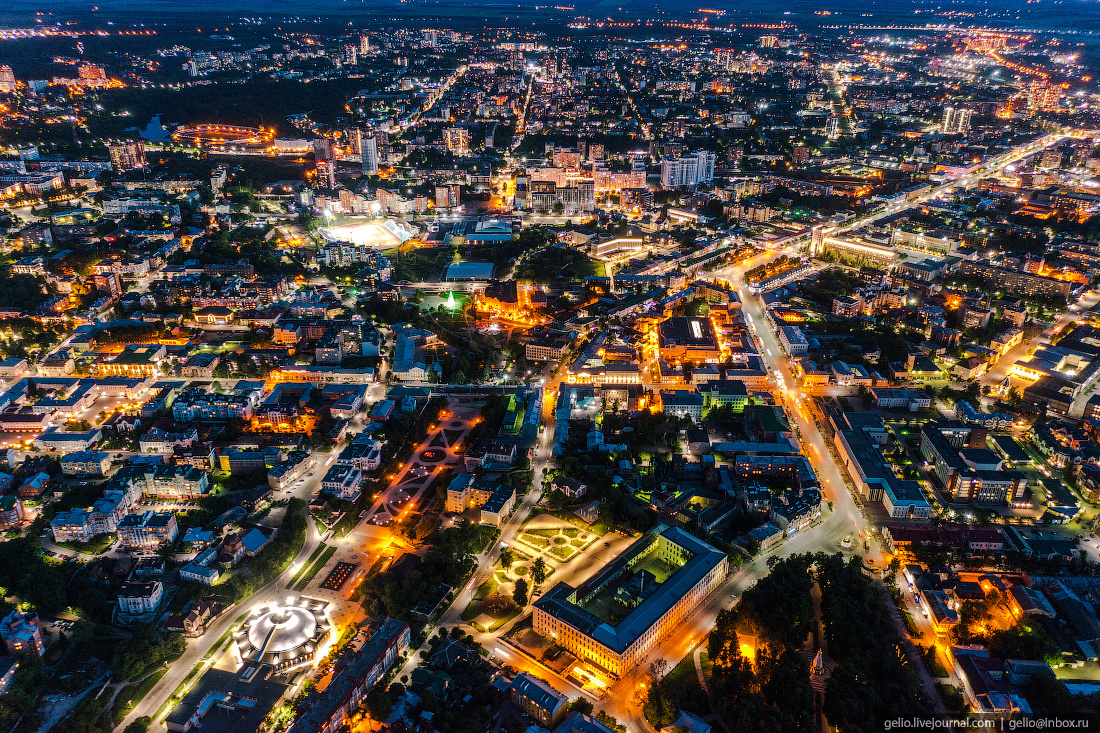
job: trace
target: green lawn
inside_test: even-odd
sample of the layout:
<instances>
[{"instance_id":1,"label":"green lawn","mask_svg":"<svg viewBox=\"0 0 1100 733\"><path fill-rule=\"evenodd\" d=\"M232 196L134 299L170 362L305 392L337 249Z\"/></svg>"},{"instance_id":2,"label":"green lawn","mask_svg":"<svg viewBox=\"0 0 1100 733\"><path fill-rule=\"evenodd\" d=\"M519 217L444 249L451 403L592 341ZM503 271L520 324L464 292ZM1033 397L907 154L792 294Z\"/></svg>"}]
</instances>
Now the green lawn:
<instances>
[{"instance_id":1,"label":"green lawn","mask_svg":"<svg viewBox=\"0 0 1100 733\"><path fill-rule=\"evenodd\" d=\"M289 584L291 587L300 579L302 575L321 554L326 550L327 546L325 543L321 543L314 551L307 560L300 571L293 577Z\"/></svg>"},{"instance_id":2,"label":"green lawn","mask_svg":"<svg viewBox=\"0 0 1100 733\"><path fill-rule=\"evenodd\" d=\"M114 702L112 709L112 720L121 721L151 690L166 672L168 669L162 669L153 673L140 682L126 686L119 693Z\"/></svg>"},{"instance_id":3,"label":"green lawn","mask_svg":"<svg viewBox=\"0 0 1100 733\"><path fill-rule=\"evenodd\" d=\"M480 602L491 593L495 592L499 584L494 576L480 585L471 601L462 614L462 619L468 622L475 618L481 613L480 606Z\"/></svg>"},{"instance_id":4,"label":"green lawn","mask_svg":"<svg viewBox=\"0 0 1100 733\"><path fill-rule=\"evenodd\" d=\"M550 549L550 552L561 560L567 560L573 556L576 551L572 548L568 546L555 546Z\"/></svg>"},{"instance_id":5,"label":"green lawn","mask_svg":"<svg viewBox=\"0 0 1100 733\"><path fill-rule=\"evenodd\" d=\"M528 533L524 533L519 539L535 547L542 548L547 548L550 544L550 540L546 538Z\"/></svg>"},{"instance_id":6,"label":"green lawn","mask_svg":"<svg viewBox=\"0 0 1100 733\"><path fill-rule=\"evenodd\" d=\"M295 589L300 591L304 589L318 572L332 556L336 551L337 547L326 547L322 555L312 564L308 566L297 585Z\"/></svg>"},{"instance_id":7,"label":"green lawn","mask_svg":"<svg viewBox=\"0 0 1100 733\"><path fill-rule=\"evenodd\" d=\"M600 520L590 525L586 524L579 518L567 510L562 509L548 512L556 518L573 525L583 532L591 533L595 537L599 537L611 531L613 527L610 523Z\"/></svg>"},{"instance_id":8,"label":"green lawn","mask_svg":"<svg viewBox=\"0 0 1100 733\"><path fill-rule=\"evenodd\" d=\"M357 507L355 510L345 512L338 522L332 527L333 536L345 537L360 521L359 516L360 511Z\"/></svg>"},{"instance_id":9,"label":"green lawn","mask_svg":"<svg viewBox=\"0 0 1100 733\"><path fill-rule=\"evenodd\" d=\"M97 536L88 542L75 542L55 543L59 546L74 551L91 555L98 555L107 551L115 540L115 534L105 534Z\"/></svg>"},{"instance_id":10,"label":"green lawn","mask_svg":"<svg viewBox=\"0 0 1100 733\"><path fill-rule=\"evenodd\" d=\"M660 691L673 710L686 710L696 715L706 715L710 713L709 704L700 684L695 666L693 653L689 652L659 683ZM661 714L656 710L647 705L643 710L652 725L665 725L668 720L655 720L652 716Z\"/></svg>"},{"instance_id":11,"label":"green lawn","mask_svg":"<svg viewBox=\"0 0 1100 733\"><path fill-rule=\"evenodd\" d=\"M520 613L521 609L517 606L513 606L510 611L501 616L493 616L495 620L488 628L482 628L480 624L472 623L474 627L484 632L493 632L500 628Z\"/></svg>"}]
</instances>

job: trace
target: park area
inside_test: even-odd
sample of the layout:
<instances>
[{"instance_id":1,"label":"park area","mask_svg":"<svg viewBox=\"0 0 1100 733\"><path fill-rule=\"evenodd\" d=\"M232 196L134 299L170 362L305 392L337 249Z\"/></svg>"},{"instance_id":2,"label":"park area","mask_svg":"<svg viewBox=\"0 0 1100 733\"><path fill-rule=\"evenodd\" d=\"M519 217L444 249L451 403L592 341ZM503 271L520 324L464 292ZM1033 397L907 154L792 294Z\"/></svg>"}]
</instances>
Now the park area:
<instances>
[{"instance_id":1,"label":"park area","mask_svg":"<svg viewBox=\"0 0 1100 733\"><path fill-rule=\"evenodd\" d=\"M517 541L523 545L525 550L533 551L557 562L567 562L585 549L598 537L594 532L574 526L549 514L542 514L534 517L526 523L517 535Z\"/></svg>"},{"instance_id":2,"label":"park area","mask_svg":"<svg viewBox=\"0 0 1100 733\"><path fill-rule=\"evenodd\" d=\"M535 567L540 559L537 554L528 554L522 548L512 547L502 553L507 565L498 563L491 577L480 585L462 615L463 620L470 623L476 628L483 631L496 631L518 615L524 609L514 600L517 582L522 580L528 589L527 600L531 598L530 591L536 587L535 578L538 574ZM544 579L553 573L553 568L543 560L542 569Z\"/></svg>"}]
</instances>

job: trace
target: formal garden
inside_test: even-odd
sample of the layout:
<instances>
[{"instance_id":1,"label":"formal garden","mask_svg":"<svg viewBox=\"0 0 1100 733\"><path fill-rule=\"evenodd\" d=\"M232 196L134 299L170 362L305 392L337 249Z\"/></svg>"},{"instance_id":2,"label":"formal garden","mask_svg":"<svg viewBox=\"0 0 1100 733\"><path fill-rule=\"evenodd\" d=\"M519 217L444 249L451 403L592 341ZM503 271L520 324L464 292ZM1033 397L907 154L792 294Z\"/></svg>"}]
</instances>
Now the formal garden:
<instances>
[{"instance_id":1,"label":"formal garden","mask_svg":"<svg viewBox=\"0 0 1100 733\"><path fill-rule=\"evenodd\" d=\"M534 517L525 524L517 535L517 540L525 549L559 562L567 562L592 544L599 537L594 532L570 525L550 515L545 514Z\"/></svg>"},{"instance_id":2,"label":"formal garden","mask_svg":"<svg viewBox=\"0 0 1100 733\"><path fill-rule=\"evenodd\" d=\"M532 597L532 592L553 573L553 569L539 554L526 552L522 548L510 547L502 550L501 558L495 568L492 576L480 585L462 615L462 619L482 631L495 631L520 614Z\"/></svg>"}]
</instances>

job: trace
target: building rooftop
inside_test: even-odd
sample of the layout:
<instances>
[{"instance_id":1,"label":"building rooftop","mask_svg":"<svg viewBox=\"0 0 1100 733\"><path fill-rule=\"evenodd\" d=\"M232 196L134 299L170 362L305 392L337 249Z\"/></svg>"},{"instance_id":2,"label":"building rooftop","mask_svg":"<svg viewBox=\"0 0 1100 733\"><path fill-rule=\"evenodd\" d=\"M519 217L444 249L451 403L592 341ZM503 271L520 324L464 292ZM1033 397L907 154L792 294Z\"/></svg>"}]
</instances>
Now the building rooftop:
<instances>
[{"instance_id":1,"label":"building rooftop","mask_svg":"<svg viewBox=\"0 0 1100 733\"><path fill-rule=\"evenodd\" d=\"M552 712L568 702L568 698L545 682L522 671L515 678L512 684L512 689L523 697L529 700L541 709Z\"/></svg>"},{"instance_id":2,"label":"building rooftop","mask_svg":"<svg viewBox=\"0 0 1100 733\"><path fill-rule=\"evenodd\" d=\"M661 526L640 538L595 576L578 589L561 582L536 601L534 605L588 635L611 650L623 652L710 572L726 560L726 554L680 529ZM650 595L617 624L612 625L570 598L587 598L622 572L630 568L639 556L649 552L662 537L688 551L690 558L676 570Z\"/></svg>"},{"instance_id":3,"label":"building rooftop","mask_svg":"<svg viewBox=\"0 0 1100 733\"><path fill-rule=\"evenodd\" d=\"M719 349L719 343L710 319L693 317L671 317L660 323L658 327L659 341L662 348L682 346Z\"/></svg>"},{"instance_id":4,"label":"building rooftop","mask_svg":"<svg viewBox=\"0 0 1100 733\"><path fill-rule=\"evenodd\" d=\"M165 723L173 730L185 730L189 725L201 729L203 733L236 733L258 730L267 714L279 702L289 689L288 685L273 681L254 677L247 681L237 673L212 668L205 673L195 686L166 718Z\"/></svg>"},{"instance_id":5,"label":"building rooftop","mask_svg":"<svg viewBox=\"0 0 1100 733\"><path fill-rule=\"evenodd\" d=\"M494 270L494 264L487 262L462 262L460 263L453 263L448 266L445 278L447 280L491 280Z\"/></svg>"}]
</instances>

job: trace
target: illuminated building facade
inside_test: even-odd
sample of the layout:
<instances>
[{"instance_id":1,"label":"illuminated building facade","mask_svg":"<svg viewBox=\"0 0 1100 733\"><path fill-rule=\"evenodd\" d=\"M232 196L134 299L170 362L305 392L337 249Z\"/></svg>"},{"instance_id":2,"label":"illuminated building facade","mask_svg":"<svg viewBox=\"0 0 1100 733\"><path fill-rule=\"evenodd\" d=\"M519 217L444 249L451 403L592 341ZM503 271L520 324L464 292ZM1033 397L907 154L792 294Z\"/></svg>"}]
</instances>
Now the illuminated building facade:
<instances>
[{"instance_id":1,"label":"illuminated building facade","mask_svg":"<svg viewBox=\"0 0 1100 733\"><path fill-rule=\"evenodd\" d=\"M724 579L729 571L727 555L678 528L660 526L641 538L585 584L575 588L562 582L534 602L533 627L535 632L555 642L576 656L579 663L615 677L621 676L642 661L652 648L694 610ZM616 624L608 613L630 588L635 577L646 573L661 574L626 605L634 608Z\"/></svg>"},{"instance_id":2,"label":"illuminated building facade","mask_svg":"<svg viewBox=\"0 0 1100 733\"><path fill-rule=\"evenodd\" d=\"M722 359L719 339L713 324L709 319L696 317L672 317L660 323L657 327L658 348L661 358L671 363L681 363L689 361L697 364L704 363L720 363Z\"/></svg>"},{"instance_id":3,"label":"illuminated building facade","mask_svg":"<svg viewBox=\"0 0 1100 733\"><path fill-rule=\"evenodd\" d=\"M268 664L276 671L283 672L309 665L316 659L323 658L332 639L332 625L328 617L330 604L323 600L300 596L288 598L286 602L257 606L234 633L231 649L238 666Z\"/></svg>"},{"instance_id":4,"label":"illuminated building facade","mask_svg":"<svg viewBox=\"0 0 1100 733\"><path fill-rule=\"evenodd\" d=\"M530 287L521 285L513 280L504 281L490 280L485 289L475 300L479 311L486 311L497 314L510 319L526 318L531 304Z\"/></svg>"},{"instance_id":5,"label":"illuminated building facade","mask_svg":"<svg viewBox=\"0 0 1100 733\"><path fill-rule=\"evenodd\" d=\"M409 626L402 621L387 618L377 619L371 627L373 633L350 663L335 672L331 682L324 690L311 692L299 708L303 713L289 729L290 733L334 733L342 729L348 719L358 711L360 704L400 657L408 652L411 644L411 634Z\"/></svg>"},{"instance_id":6,"label":"illuminated building facade","mask_svg":"<svg viewBox=\"0 0 1100 733\"><path fill-rule=\"evenodd\" d=\"M143 142L137 140L108 145L110 160L117 170L124 171L145 167L146 163L145 147Z\"/></svg>"}]
</instances>

